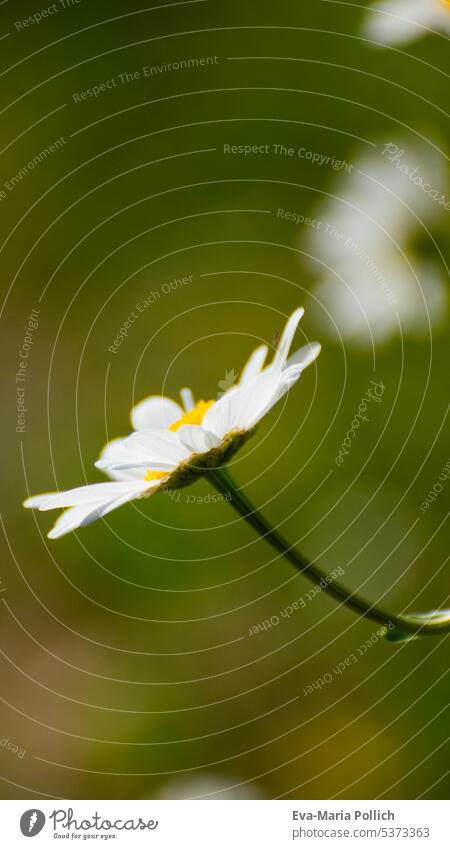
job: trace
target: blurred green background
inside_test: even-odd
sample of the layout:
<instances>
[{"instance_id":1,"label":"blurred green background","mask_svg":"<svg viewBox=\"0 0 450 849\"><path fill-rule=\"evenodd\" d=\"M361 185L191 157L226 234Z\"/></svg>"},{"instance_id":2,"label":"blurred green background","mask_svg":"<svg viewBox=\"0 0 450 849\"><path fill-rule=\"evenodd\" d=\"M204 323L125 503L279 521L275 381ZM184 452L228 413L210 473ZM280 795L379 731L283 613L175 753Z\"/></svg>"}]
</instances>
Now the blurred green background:
<instances>
[{"instance_id":1,"label":"blurred green background","mask_svg":"<svg viewBox=\"0 0 450 849\"><path fill-rule=\"evenodd\" d=\"M2 498L0 770L3 798L177 798L181 796L289 798L445 798L447 794L448 650L443 637L390 646L380 640L326 686L305 697L303 690L358 650L376 629L321 593L279 625L250 637L248 631L312 589L223 503L209 503L210 486L202 481L176 499L163 495L128 506L84 530L52 544L45 536L57 514L26 513L20 505L25 495L101 480L93 465L106 439L128 433L131 404L152 393L176 397L180 386L190 385L197 397L214 398L229 372L237 373L261 339L270 343L298 304L306 308L296 342L320 338L324 350L281 408L274 410L232 465L235 477L274 523L327 573L341 566L346 583L392 610L429 610L445 605L449 590L444 522L448 503L445 488L424 515L419 508L447 462L444 420L447 408L448 347L441 327L414 337L398 332L373 349L332 339L314 307L313 279L298 225L276 218L278 207L313 216L321 197L336 186L333 170L296 157L224 155L224 144L300 146L351 162L367 141L389 141L399 133L414 144L418 134L439 147L446 133L445 38L432 34L400 50L376 48L359 37L365 5L316 2L170 4L152 13L135 2L87 2L56 12L22 30L14 25L43 8L21 0L0 7L1 99L0 186L61 136L64 144L23 175L0 201L3 359ZM386 390L339 469L334 459L371 379L382 380ZM218 57L213 63L143 76L76 103L73 95L140 69L195 57ZM16 377L29 314L40 310L27 367L25 432L17 434ZM423 227L422 252L433 256L444 274L445 219L440 218L431 236ZM108 350L135 305L156 292L115 353ZM193 281L167 291L166 282L191 275ZM245 56L299 59L236 59Z\"/></svg>"}]
</instances>

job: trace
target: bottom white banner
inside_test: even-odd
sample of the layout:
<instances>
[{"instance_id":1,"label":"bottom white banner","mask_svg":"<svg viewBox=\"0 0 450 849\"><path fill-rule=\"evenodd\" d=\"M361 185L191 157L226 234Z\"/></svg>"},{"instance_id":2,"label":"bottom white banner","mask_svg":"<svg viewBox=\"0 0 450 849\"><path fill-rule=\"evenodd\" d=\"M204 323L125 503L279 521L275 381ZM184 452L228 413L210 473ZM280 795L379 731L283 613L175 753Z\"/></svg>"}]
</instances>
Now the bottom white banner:
<instances>
[{"instance_id":1,"label":"bottom white banner","mask_svg":"<svg viewBox=\"0 0 450 849\"><path fill-rule=\"evenodd\" d=\"M187 800L177 801L125 800L31 801L0 801L1 829L1 845L8 849L25 845L30 838L36 848L69 844L108 845L123 849L146 846L161 849L176 849L181 846L199 849L245 848L316 847L380 847L409 846L442 849L450 845L446 803L442 801L301 801Z\"/></svg>"}]
</instances>

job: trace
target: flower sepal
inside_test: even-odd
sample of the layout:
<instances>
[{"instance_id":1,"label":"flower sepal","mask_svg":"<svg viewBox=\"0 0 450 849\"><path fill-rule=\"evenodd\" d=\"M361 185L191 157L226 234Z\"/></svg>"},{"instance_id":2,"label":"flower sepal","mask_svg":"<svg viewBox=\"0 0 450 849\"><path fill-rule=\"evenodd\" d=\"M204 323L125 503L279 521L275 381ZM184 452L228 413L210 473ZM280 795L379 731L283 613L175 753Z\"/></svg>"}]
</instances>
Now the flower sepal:
<instances>
[{"instance_id":1,"label":"flower sepal","mask_svg":"<svg viewBox=\"0 0 450 849\"><path fill-rule=\"evenodd\" d=\"M256 426L246 431L236 431L228 433L219 446L212 448L206 452L192 454L186 462L180 464L170 475L161 487L163 491L183 488L191 484L196 479L207 474L212 470L225 465L231 458L256 431Z\"/></svg>"}]
</instances>

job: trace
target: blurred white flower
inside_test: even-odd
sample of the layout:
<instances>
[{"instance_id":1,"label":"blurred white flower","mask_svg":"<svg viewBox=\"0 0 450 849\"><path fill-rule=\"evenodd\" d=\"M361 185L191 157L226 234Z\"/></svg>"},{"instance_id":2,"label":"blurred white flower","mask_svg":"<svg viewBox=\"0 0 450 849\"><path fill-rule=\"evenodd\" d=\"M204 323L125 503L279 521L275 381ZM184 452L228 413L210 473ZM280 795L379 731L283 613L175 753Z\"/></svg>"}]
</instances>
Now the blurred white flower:
<instances>
[{"instance_id":1,"label":"blurred white flower","mask_svg":"<svg viewBox=\"0 0 450 849\"><path fill-rule=\"evenodd\" d=\"M446 0L382 0L373 4L369 9L362 32L367 38L382 42L389 45L402 44L426 35L428 31L441 31L445 33L450 33L450 3Z\"/></svg>"},{"instance_id":2,"label":"blurred white flower","mask_svg":"<svg viewBox=\"0 0 450 849\"><path fill-rule=\"evenodd\" d=\"M263 798L259 787L251 782L242 782L242 779L232 776L223 775L216 773L204 773L197 776L177 776L161 786L157 798L170 800L191 799L208 799L212 800L225 799L258 799Z\"/></svg>"},{"instance_id":3,"label":"blurred white flower","mask_svg":"<svg viewBox=\"0 0 450 849\"><path fill-rule=\"evenodd\" d=\"M373 340L384 340L399 332L419 335L429 333L429 323L438 324L443 318L446 295L437 253L426 230L446 214L448 204L442 190L445 185L445 172L438 153L425 145L417 145L406 152L400 145L392 142L379 148L380 152L358 158L351 173L340 177L331 196L324 200L316 211L316 227L308 229L305 239L307 252L313 257L313 267L318 276L314 293L317 299L330 314L343 338L362 345L371 345ZM334 334L332 322L319 307L319 313L329 332ZM431 256L424 255L418 244L419 239L426 240Z\"/></svg>"},{"instance_id":4,"label":"blurred white flower","mask_svg":"<svg viewBox=\"0 0 450 849\"><path fill-rule=\"evenodd\" d=\"M182 487L228 461L252 433L259 422L298 380L304 368L315 360L321 350L318 343L307 344L288 358L290 348L300 319L305 311L300 308L293 313L287 322L272 362L264 368L269 346L263 344L253 352L243 369L238 384L230 387L217 401L195 401L189 388L181 391L182 407L173 400L160 396L150 396L132 410L131 419L135 432L126 438L113 440L105 447L96 466L105 472L114 482L89 485L66 491L35 496L27 499L23 506L43 511L61 508L70 508L60 516L48 536L53 539L92 522L133 499L147 497L161 489L174 489Z\"/></svg>"}]
</instances>

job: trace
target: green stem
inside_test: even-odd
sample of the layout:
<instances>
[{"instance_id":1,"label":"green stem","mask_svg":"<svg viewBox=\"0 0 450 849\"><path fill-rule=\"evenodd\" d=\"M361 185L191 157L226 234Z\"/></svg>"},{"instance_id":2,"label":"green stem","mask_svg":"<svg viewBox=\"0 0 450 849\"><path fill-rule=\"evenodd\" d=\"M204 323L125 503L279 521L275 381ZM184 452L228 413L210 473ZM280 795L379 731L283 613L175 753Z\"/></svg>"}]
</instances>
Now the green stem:
<instances>
[{"instance_id":1,"label":"green stem","mask_svg":"<svg viewBox=\"0 0 450 849\"><path fill-rule=\"evenodd\" d=\"M450 629L450 616L433 619L431 614L429 619L421 615L391 615L335 581L329 582L326 575L315 565L309 561L279 534L252 504L235 482L226 467L209 470L208 476L217 490L228 498L235 509L253 528L261 536L280 554L286 558L299 572L305 575L336 599L360 615L372 620L388 629L395 628L399 632L409 635L435 634Z\"/></svg>"}]
</instances>

